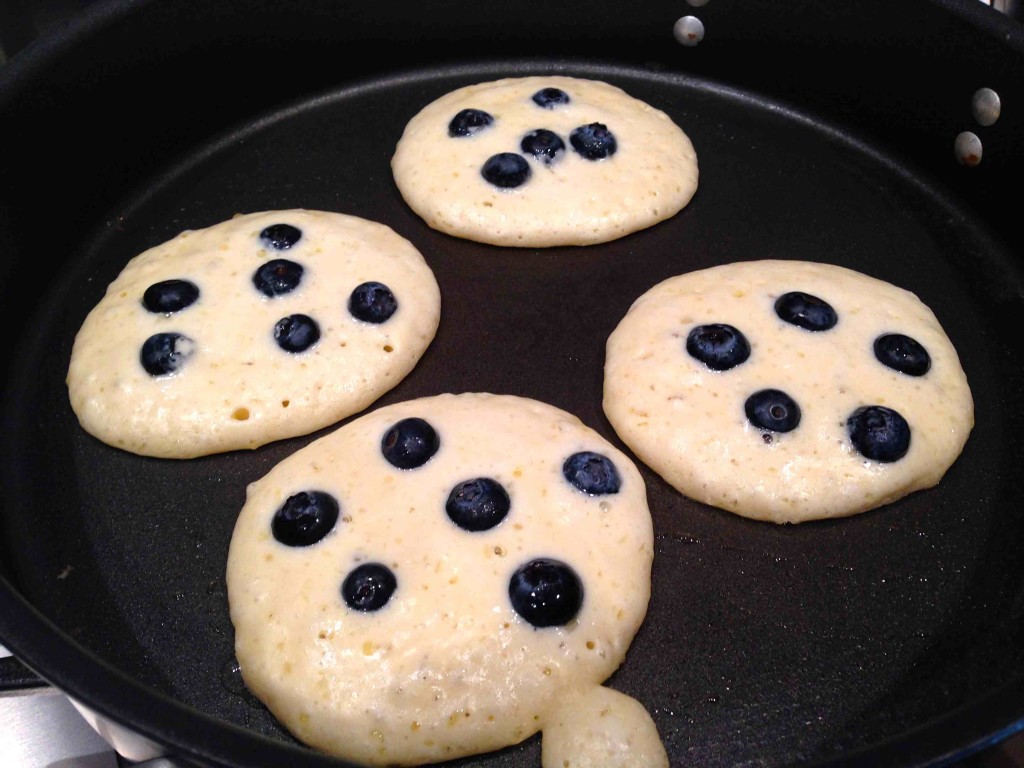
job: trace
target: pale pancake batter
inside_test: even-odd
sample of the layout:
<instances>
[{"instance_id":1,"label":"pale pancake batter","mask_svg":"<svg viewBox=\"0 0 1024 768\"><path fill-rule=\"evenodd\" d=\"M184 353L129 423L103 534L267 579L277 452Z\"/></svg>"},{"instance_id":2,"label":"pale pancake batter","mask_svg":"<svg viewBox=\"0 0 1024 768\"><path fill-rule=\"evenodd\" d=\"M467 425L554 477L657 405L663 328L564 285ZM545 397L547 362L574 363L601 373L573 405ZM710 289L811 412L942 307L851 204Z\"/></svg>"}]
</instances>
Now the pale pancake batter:
<instances>
[{"instance_id":1,"label":"pale pancake batter","mask_svg":"<svg viewBox=\"0 0 1024 768\"><path fill-rule=\"evenodd\" d=\"M674 216L692 199L698 183L697 155L689 138L665 113L604 82L564 76L535 76L497 80L459 88L430 103L411 119L399 141L391 163L395 182L408 205L434 229L462 238L504 246L536 247L596 244L616 239Z\"/></svg>"},{"instance_id":2,"label":"pale pancake batter","mask_svg":"<svg viewBox=\"0 0 1024 768\"><path fill-rule=\"evenodd\" d=\"M187 458L237 449L251 449L275 440L306 434L366 408L410 372L433 339L439 322L440 292L431 269L415 246L384 225L344 214L309 210L285 210L244 214L204 229L187 231L133 258L109 287L98 305L89 313L75 339L67 379L71 404L84 429L107 444L138 454L167 458Z\"/></svg>"},{"instance_id":3,"label":"pale pancake batter","mask_svg":"<svg viewBox=\"0 0 1024 768\"><path fill-rule=\"evenodd\" d=\"M975 422L972 394L957 354L932 311L912 293L881 280L835 265L781 260L764 260L728 264L672 277L650 289L635 302L607 341L603 408L620 438L669 484L688 497L751 518L786 523L853 515L937 484L962 451Z\"/></svg>"},{"instance_id":4,"label":"pale pancake batter","mask_svg":"<svg viewBox=\"0 0 1024 768\"><path fill-rule=\"evenodd\" d=\"M360 417L293 454L251 485L232 537L227 566L227 586L238 661L246 684L297 738L322 751L373 765L417 765L500 749L543 731L543 765L660 766L669 765L653 721L640 703L600 685L620 666L648 608L654 537L643 479L629 458L571 414L539 402L514 396L469 393L439 395L387 406Z\"/></svg>"}]
</instances>

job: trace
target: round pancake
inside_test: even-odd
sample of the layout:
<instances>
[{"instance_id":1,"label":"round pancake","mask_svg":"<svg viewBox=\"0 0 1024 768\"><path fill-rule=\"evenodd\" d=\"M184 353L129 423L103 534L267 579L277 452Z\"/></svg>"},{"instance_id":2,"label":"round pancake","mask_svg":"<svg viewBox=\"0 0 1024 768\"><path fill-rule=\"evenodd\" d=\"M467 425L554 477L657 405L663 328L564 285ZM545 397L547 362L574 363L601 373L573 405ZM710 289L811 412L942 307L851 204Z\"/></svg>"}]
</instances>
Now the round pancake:
<instances>
[{"instance_id":1,"label":"round pancake","mask_svg":"<svg viewBox=\"0 0 1024 768\"><path fill-rule=\"evenodd\" d=\"M250 486L230 543L226 577L237 659L246 684L296 737L319 750L371 765L416 765L489 751L522 741L550 723L555 732L545 749L563 756L579 735L564 708L606 699L599 686L621 663L648 609L654 534L642 478L628 457L570 414L540 402L508 395L468 393L432 396L383 407L363 415L288 457ZM588 726L609 733L595 746L598 764L627 741L645 745L645 765L668 765L649 716L616 700L615 716ZM522 585L559 584L536 575L546 572L565 576L556 593L537 587L543 606L524 604ZM501 493L455 493L465 481L483 480L500 487L508 498L504 506L490 503ZM587 457L580 488L569 481L565 463L573 456ZM491 511L467 517L452 498L486 500ZM305 524L289 529L283 518L302 519L294 504L307 511ZM387 437L394 425L405 425L398 440Z\"/></svg>"},{"instance_id":2,"label":"round pancake","mask_svg":"<svg viewBox=\"0 0 1024 768\"><path fill-rule=\"evenodd\" d=\"M411 371L434 337L439 320L440 292L432 272L417 248L385 225L340 213L306 210L283 210L244 214L204 229L185 231L131 259L84 321L74 341L67 377L70 402L84 430L106 443L142 455L181 459L237 449L251 449L275 440L306 434L364 409Z\"/></svg>"},{"instance_id":3,"label":"round pancake","mask_svg":"<svg viewBox=\"0 0 1024 768\"><path fill-rule=\"evenodd\" d=\"M409 121L397 145L392 161L393 178L407 204L434 229L465 239L504 246L535 247L596 244L616 239L674 216L689 202L697 189L698 169L695 151L687 135L664 113L605 82L562 76L532 76L481 83L457 89L430 103ZM484 178L484 169L490 158L502 158L499 186ZM538 130L547 131L532 139L529 150L523 148L524 138ZM599 126L607 130L594 132L589 126Z\"/></svg>"},{"instance_id":4,"label":"round pancake","mask_svg":"<svg viewBox=\"0 0 1024 768\"><path fill-rule=\"evenodd\" d=\"M886 504L912 492L936 485L961 452L974 425L973 399L956 351L932 311L912 293L883 281L836 265L780 260L730 263L669 278L639 297L607 340L603 408L617 433L642 461L685 496L750 518L786 523L851 515ZM687 348L695 329L729 325L748 341L749 356L743 361L733 333L705 336L730 352L721 358L692 355ZM875 351L876 342L892 349L896 339L904 371L883 363ZM817 298L834 309L834 325L822 329L823 308ZM927 356L910 354L923 346Z\"/></svg>"}]
</instances>

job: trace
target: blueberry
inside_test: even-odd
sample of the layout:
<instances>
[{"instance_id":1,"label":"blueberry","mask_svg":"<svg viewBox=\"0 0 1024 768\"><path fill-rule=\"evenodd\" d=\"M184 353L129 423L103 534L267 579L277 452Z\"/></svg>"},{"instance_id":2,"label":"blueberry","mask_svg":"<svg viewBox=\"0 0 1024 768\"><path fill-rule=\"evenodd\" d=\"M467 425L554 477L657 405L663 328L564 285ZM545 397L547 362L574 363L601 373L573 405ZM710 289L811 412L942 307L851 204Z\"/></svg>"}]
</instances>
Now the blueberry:
<instances>
[{"instance_id":1,"label":"blueberry","mask_svg":"<svg viewBox=\"0 0 1024 768\"><path fill-rule=\"evenodd\" d=\"M525 135L521 141L521 150L528 155L532 155L538 160L546 165L553 163L565 151L565 144L557 134L547 129L536 129Z\"/></svg>"},{"instance_id":2,"label":"blueberry","mask_svg":"<svg viewBox=\"0 0 1024 768\"><path fill-rule=\"evenodd\" d=\"M756 427L773 432L789 432L793 430L800 424L801 412L796 402L786 393L776 389L765 389L754 393L745 401L745 413L748 420Z\"/></svg>"},{"instance_id":3,"label":"blueberry","mask_svg":"<svg viewBox=\"0 0 1024 768\"><path fill-rule=\"evenodd\" d=\"M837 314L831 305L816 296L801 292L788 292L777 299L774 306L776 313L782 320L807 330L814 331L825 331L835 326L838 320Z\"/></svg>"},{"instance_id":4,"label":"blueberry","mask_svg":"<svg viewBox=\"0 0 1024 768\"><path fill-rule=\"evenodd\" d=\"M583 587L579 577L571 567L560 561L548 558L537 558L526 563L518 568L510 579L508 591L513 609L534 627L564 626L574 619L582 606L583 596Z\"/></svg>"},{"instance_id":5,"label":"blueberry","mask_svg":"<svg viewBox=\"0 0 1024 768\"><path fill-rule=\"evenodd\" d=\"M911 439L910 427L904 418L896 411L884 406L872 405L858 408L847 419L847 429L851 440L856 449L868 459L888 463L897 461L907 453Z\"/></svg>"},{"instance_id":6,"label":"blueberry","mask_svg":"<svg viewBox=\"0 0 1024 768\"><path fill-rule=\"evenodd\" d=\"M280 251L289 249L295 245L302 237L302 231L298 228L292 225L284 223L267 226L260 234L260 238L266 246L274 250Z\"/></svg>"},{"instance_id":7,"label":"blueberry","mask_svg":"<svg viewBox=\"0 0 1024 768\"><path fill-rule=\"evenodd\" d=\"M931 364L930 356L924 346L911 337L901 334L892 333L879 336L874 342L873 347L876 358L884 365L898 371L911 376L922 376L929 371Z\"/></svg>"},{"instance_id":8,"label":"blueberry","mask_svg":"<svg viewBox=\"0 0 1024 768\"><path fill-rule=\"evenodd\" d=\"M197 300L200 292L198 287L190 281L181 279L171 279L155 283L148 287L143 295L143 305L149 311L155 313L174 313L186 308Z\"/></svg>"},{"instance_id":9,"label":"blueberry","mask_svg":"<svg viewBox=\"0 0 1024 768\"><path fill-rule=\"evenodd\" d=\"M159 376L173 373L181 368L194 351L195 345L192 339L182 334L174 332L166 332L152 335L143 343L140 353L140 361L144 369L152 376Z\"/></svg>"},{"instance_id":10,"label":"blueberry","mask_svg":"<svg viewBox=\"0 0 1024 768\"><path fill-rule=\"evenodd\" d=\"M556 87L547 87L538 91L532 96L532 100L539 106L546 109L553 109L559 106L570 103L571 99L567 93Z\"/></svg>"},{"instance_id":11,"label":"blueberry","mask_svg":"<svg viewBox=\"0 0 1024 768\"><path fill-rule=\"evenodd\" d=\"M466 137L477 133L492 124L494 119L489 113L479 109L470 108L459 111L451 120L448 127L448 136L453 137Z\"/></svg>"},{"instance_id":12,"label":"blueberry","mask_svg":"<svg viewBox=\"0 0 1024 768\"><path fill-rule=\"evenodd\" d=\"M254 285L261 293L269 297L279 296L293 291L300 283L304 270L300 264L284 259L274 259L263 264L254 273L252 279Z\"/></svg>"},{"instance_id":13,"label":"blueberry","mask_svg":"<svg viewBox=\"0 0 1024 768\"><path fill-rule=\"evenodd\" d=\"M590 160L599 160L609 157L617 151L617 143L615 137L604 124L594 122L590 124L578 127L570 133L570 142L574 149L584 158Z\"/></svg>"},{"instance_id":14,"label":"blueberry","mask_svg":"<svg viewBox=\"0 0 1024 768\"><path fill-rule=\"evenodd\" d=\"M387 430L382 439L381 450L386 460L398 469L413 469L422 466L437 452L440 446L440 440L436 431L426 420L416 417L411 417L399 421Z\"/></svg>"},{"instance_id":15,"label":"blueberry","mask_svg":"<svg viewBox=\"0 0 1024 768\"><path fill-rule=\"evenodd\" d=\"M320 329L315 320L305 314L293 314L279 320L275 325L273 334L278 346L286 352L295 353L303 352L315 344L320 339Z\"/></svg>"},{"instance_id":16,"label":"blueberry","mask_svg":"<svg viewBox=\"0 0 1024 768\"><path fill-rule=\"evenodd\" d=\"M303 547L317 543L333 529L339 517L339 503L329 492L315 491L302 491L289 497L275 513L271 526L274 538L281 543L293 547Z\"/></svg>"},{"instance_id":17,"label":"blueberry","mask_svg":"<svg viewBox=\"0 0 1024 768\"><path fill-rule=\"evenodd\" d=\"M713 370L720 371L728 370L746 361L750 354L750 345L743 333L731 325L720 323L695 326L689 333L686 342L686 350L693 357Z\"/></svg>"},{"instance_id":18,"label":"blueberry","mask_svg":"<svg viewBox=\"0 0 1024 768\"><path fill-rule=\"evenodd\" d=\"M570 455L563 464L562 473L566 480L578 490L591 495L602 495L618 493L621 486L621 479L613 462L605 456L591 451L583 451Z\"/></svg>"},{"instance_id":19,"label":"blueberry","mask_svg":"<svg viewBox=\"0 0 1024 768\"><path fill-rule=\"evenodd\" d=\"M393 572L381 563L366 563L355 568L347 575L342 584L341 593L347 605L352 609L364 612L377 611L385 606L397 588L397 581Z\"/></svg>"},{"instance_id":20,"label":"blueberry","mask_svg":"<svg viewBox=\"0 0 1024 768\"><path fill-rule=\"evenodd\" d=\"M397 309L398 305L393 293L387 286L379 282L370 281L361 284L352 291L348 304L348 310L353 317L362 321L375 324L381 324L390 319Z\"/></svg>"},{"instance_id":21,"label":"blueberry","mask_svg":"<svg viewBox=\"0 0 1024 768\"><path fill-rule=\"evenodd\" d=\"M501 484L490 478L483 477L464 481L457 484L450 493L446 505L446 511L451 520L462 529L475 532L487 530L495 527L505 518L510 508L510 497Z\"/></svg>"},{"instance_id":22,"label":"blueberry","mask_svg":"<svg viewBox=\"0 0 1024 768\"><path fill-rule=\"evenodd\" d=\"M515 153L506 152L493 155L485 162L481 170L481 174L489 183L500 188L514 188L523 184L531 176L531 170L525 158Z\"/></svg>"}]
</instances>

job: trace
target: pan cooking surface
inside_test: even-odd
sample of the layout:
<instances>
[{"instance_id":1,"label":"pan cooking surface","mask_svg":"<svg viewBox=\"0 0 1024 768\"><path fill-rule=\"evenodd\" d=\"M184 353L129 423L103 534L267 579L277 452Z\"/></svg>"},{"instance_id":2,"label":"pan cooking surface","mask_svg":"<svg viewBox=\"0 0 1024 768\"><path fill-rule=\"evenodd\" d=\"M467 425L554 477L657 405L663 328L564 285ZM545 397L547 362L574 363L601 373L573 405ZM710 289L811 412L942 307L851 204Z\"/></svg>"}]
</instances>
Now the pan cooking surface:
<instances>
[{"instance_id":1,"label":"pan cooking surface","mask_svg":"<svg viewBox=\"0 0 1024 768\"><path fill-rule=\"evenodd\" d=\"M984 227L921 175L851 136L780 105L703 81L638 69L533 64L418 71L313 98L214 138L120 201L42 301L36 336L14 369L13 433L4 440L5 488L30 513L5 519L13 581L36 607L76 641L126 674L198 711L285 744L297 744L243 687L234 662L224 583L226 550L247 486L286 456L326 431L249 451L180 462L143 458L108 448L81 431L68 405L64 377L76 328L129 257L186 229L208 226L240 212L297 207L334 210L383 222L417 245L434 271L442 291L442 320L435 341L413 373L372 407L449 391L488 391L536 398L568 410L621 447L600 409L604 342L637 295L669 276L726 262L767 258L825 261L856 269L913 291L934 310L959 352L975 398L977 424L963 454L938 487L854 518L782 527L749 521L684 499L641 464L657 534L652 598L647 620L610 685L640 700L652 714L675 764L776 766L831 758L899 736L988 693L1024 671L1024 637L1021 633L1022 523L1017 513L1022 349L1013 318L1022 297L1020 267ZM461 241L431 230L405 206L391 180L389 160L406 121L427 102L460 85L509 75L557 72L607 80L668 113L689 135L699 155L700 187L690 205L670 221L612 243L576 249L512 250ZM458 765L539 766L539 738Z\"/></svg>"}]
</instances>

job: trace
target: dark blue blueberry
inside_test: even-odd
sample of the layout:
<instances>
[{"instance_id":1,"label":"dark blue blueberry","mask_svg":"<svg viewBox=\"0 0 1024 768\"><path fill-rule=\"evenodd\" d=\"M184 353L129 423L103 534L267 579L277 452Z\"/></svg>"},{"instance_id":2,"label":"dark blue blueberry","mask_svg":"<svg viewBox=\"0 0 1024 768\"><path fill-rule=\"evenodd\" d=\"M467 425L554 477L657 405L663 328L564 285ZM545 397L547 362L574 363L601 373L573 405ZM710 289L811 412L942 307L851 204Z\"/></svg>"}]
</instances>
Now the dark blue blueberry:
<instances>
[{"instance_id":1,"label":"dark blue blueberry","mask_svg":"<svg viewBox=\"0 0 1024 768\"><path fill-rule=\"evenodd\" d=\"M381 450L386 460L398 469L413 469L422 466L437 452L440 446L440 440L436 431L426 420L416 417L411 417L399 421L387 430L382 439Z\"/></svg>"},{"instance_id":2,"label":"dark blue blueberry","mask_svg":"<svg viewBox=\"0 0 1024 768\"><path fill-rule=\"evenodd\" d=\"M750 354L750 345L743 333L731 325L720 323L695 326L689 333L686 342L686 350L693 357L713 370L722 371L730 369L746 361Z\"/></svg>"},{"instance_id":3,"label":"dark blue blueberry","mask_svg":"<svg viewBox=\"0 0 1024 768\"><path fill-rule=\"evenodd\" d=\"M528 155L531 155L544 164L549 165L562 155L565 149L565 144L557 134L547 129L538 129L532 131L524 136L521 142L521 150Z\"/></svg>"},{"instance_id":4,"label":"dark blue blueberry","mask_svg":"<svg viewBox=\"0 0 1024 768\"><path fill-rule=\"evenodd\" d=\"M493 155L485 162L481 170L481 174L489 183L500 188L514 188L523 184L531 176L531 170L526 159L519 154L506 152Z\"/></svg>"},{"instance_id":5,"label":"dark blue blueberry","mask_svg":"<svg viewBox=\"0 0 1024 768\"><path fill-rule=\"evenodd\" d=\"M566 480L580 491L592 495L602 495L618 493L621 486L621 479L613 462L605 456L591 451L583 451L570 455L563 464L562 473Z\"/></svg>"},{"instance_id":6,"label":"dark blue blueberry","mask_svg":"<svg viewBox=\"0 0 1024 768\"><path fill-rule=\"evenodd\" d=\"M571 100L568 94L560 89L555 87L547 87L538 91L532 96L532 100L539 106L546 109L553 109L558 106L568 104Z\"/></svg>"},{"instance_id":7,"label":"dark blue blueberry","mask_svg":"<svg viewBox=\"0 0 1024 768\"><path fill-rule=\"evenodd\" d=\"M194 351L194 341L181 333L171 332L153 334L143 343L140 353L140 361L144 369L152 376L159 376L173 373L181 368Z\"/></svg>"},{"instance_id":8,"label":"dark blue blueberry","mask_svg":"<svg viewBox=\"0 0 1024 768\"><path fill-rule=\"evenodd\" d=\"M873 405L858 408L847 419L847 430L854 447L866 458L876 461L890 463L901 459L908 451L911 439L911 430L905 419L896 411L883 406Z\"/></svg>"},{"instance_id":9,"label":"dark blue blueberry","mask_svg":"<svg viewBox=\"0 0 1024 768\"><path fill-rule=\"evenodd\" d=\"M450 137L466 137L477 133L493 123L493 117L488 113L480 109L468 108L460 111L453 117L448 126L448 133Z\"/></svg>"},{"instance_id":10,"label":"dark blue blueberry","mask_svg":"<svg viewBox=\"0 0 1024 768\"><path fill-rule=\"evenodd\" d=\"M799 425L801 417L801 410L795 401L786 393L776 389L765 389L754 393L745 401L745 413L748 420L756 427L773 432L790 432Z\"/></svg>"},{"instance_id":11,"label":"dark blue blueberry","mask_svg":"<svg viewBox=\"0 0 1024 768\"><path fill-rule=\"evenodd\" d=\"M267 226L260 234L260 238L267 247L271 249L280 251L289 249L295 245L302 237L302 231L298 228L292 225L284 223Z\"/></svg>"},{"instance_id":12,"label":"dark blue blueberry","mask_svg":"<svg viewBox=\"0 0 1024 768\"><path fill-rule=\"evenodd\" d=\"M385 565L378 563L366 563L355 568L347 575L342 584L341 593L346 604L354 610L365 612L377 611L385 606L397 588L397 581L393 572Z\"/></svg>"},{"instance_id":13,"label":"dark blue blueberry","mask_svg":"<svg viewBox=\"0 0 1024 768\"><path fill-rule=\"evenodd\" d=\"M582 126L573 130L570 135L570 142L576 152L586 159L591 160L599 160L612 156L617 150L617 142L611 131L603 124L597 122Z\"/></svg>"},{"instance_id":14,"label":"dark blue blueberry","mask_svg":"<svg viewBox=\"0 0 1024 768\"><path fill-rule=\"evenodd\" d=\"M930 370L931 362L930 356L924 346L911 337L901 334L891 333L879 336L875 341L873 347L876 358L886 366L910 376L922 376Z\"/></svg>"},{"instance_id":15,"label":"dark blue blueberry","mask_svg":"<svg viewBox=\"0 0 1024 768\"><path fill-rule=\"evenodd\" d=\"M536 628L566 625L577 616L583 601L583 588L580 578L570 566L560 561L548 558L537 558L519 567L511 577L508 590L510 601L514 610L529 623Z\"/></svg>"},{"instance_id":16,"label":"dark blue blueberry","mask_svg":"<svg viewBox=\"0 0 1024 768\"><path fill-rule=\"evenodd\" d=\"M274 259L263 264L255 272L252 279L255 286L261 293L269 297L274 297L288 293L294 290L300 283L304 270L300 264L284 259Z\"/></svg>"},{"instance_id":17,"label":"dark blue blueberry","mask_svg":"<svg viewBox=\"0 0 1024 768\"><path fill-rule=\"evenodd\" d=\"M510 508L510 498L503 486L491 478L484 477L464 481L457 484L451 491L446 504L446 511L451 520L462 529L475 532L487 530L495 527L505 518Z\"/></svg>"},{"instance_id":18,"label":"dark blue blueberry","mask_svg":"<svg viewBox=\"0 0 1024 768\"><path fill-rule=\"evenodd\" d=\"M835 326L838 320L837 314L831 305L816 296L801 292L789 292L779 297L776 301L774 306L777 314L782 320L807 330L814 331L825 331Z\"/></svg>"},{"instance_id":19,"label":"dark blue blueberry","mask_svg":"<svg viewBox=\"0 0 1024 768\"><path fill-rule=\"evenodd\" d=\"M198 299L200 292L198 287L190 281L179 279L171 279L155 283L147 288L143 295L143 305L150 312L167 314L177 312L189 306Z\"/></svg>"},{"instance_id":20,"label":"dark blue blueberry","mask_svg":"<svg viewBox=\"0 0 1024 768\"><path fill-rule=\"evenodd\" d=\"M320 329L315 320L305 314L295 314L279 319L274 328L274 338L280 348L289 353L297 353L305 351L316 343L320 337Z\"/></svg>"},{"instance_id":21,"label":"dark blue blueberry","mask_svg":"<svg viewBox=\"0 0 1024 768\"><path fill-rule=\"evenodd\" d=\"M274 538L279 542L288 546L297 547L309 546L320 541L334 528L339 516L339 504L331 494L321 491L302 491L289 497L273 516L271 528Z\"/></svg>"},{"instance_id":22,"label":"dark blue blueberry","mask_svg":"<svg viewBox=\"0 0 1024 768\"><path fill-rule=\"evenodd\" d=\"M360 284L352 291L348 304L348 310L353 317L362 321L375 324L381 324L389 320L398 308L398 304L391 290L385 285L379 282L371 281Z\"/></svg>"}]
</instances>

